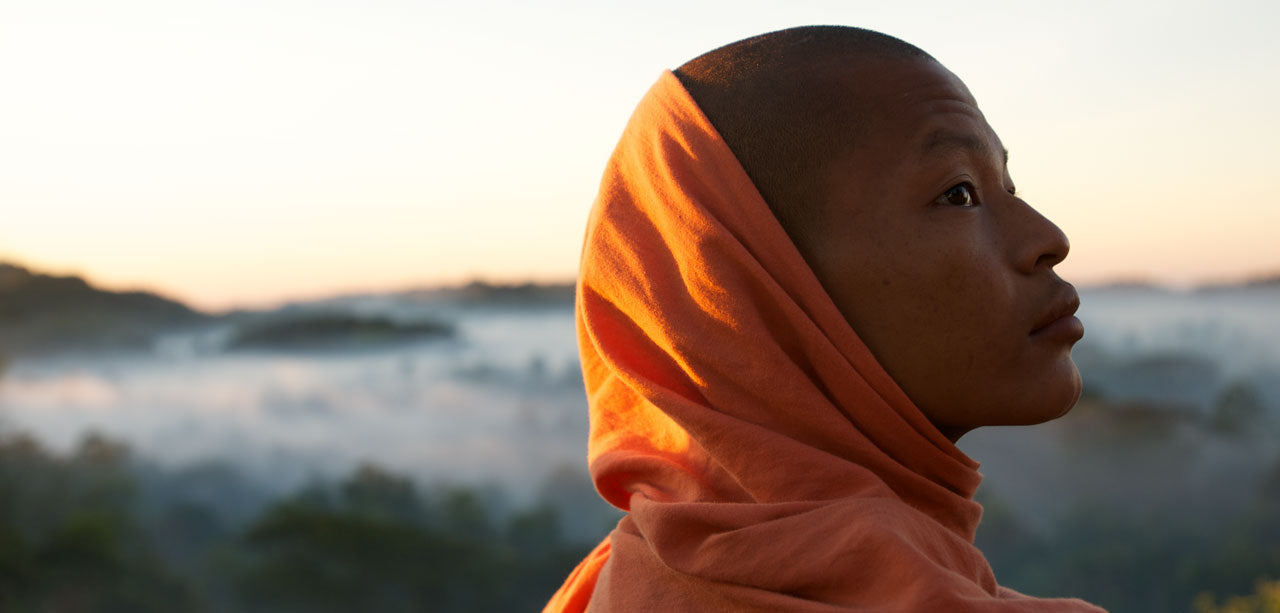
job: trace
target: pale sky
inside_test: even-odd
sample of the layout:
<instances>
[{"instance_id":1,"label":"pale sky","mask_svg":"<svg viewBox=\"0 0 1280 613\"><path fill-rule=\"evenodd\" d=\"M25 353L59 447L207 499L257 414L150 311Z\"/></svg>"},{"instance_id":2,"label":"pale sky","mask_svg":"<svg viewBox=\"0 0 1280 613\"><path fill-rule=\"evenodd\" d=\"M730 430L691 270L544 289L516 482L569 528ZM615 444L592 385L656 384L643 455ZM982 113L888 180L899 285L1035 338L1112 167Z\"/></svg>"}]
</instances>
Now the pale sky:
<instances>
[{"instance_id":1,"label":"pale sky","mask_svg":"<svg viewBox=\"0 0 1280 613\"><path fill-rule=\"evenodd\" d=\"M419 286L481 277L496 280L573 278L587 213L607 157L633 108L661 72L724 43L771 30L814 23L854 25L890 33L924 48L966 81L1011 153L1011 172L1025 198L1067 231L1073 246L1060 274L1079 283L1138 277L1178 284L1280 271L1280 145L1280 3L1266 1L1180 2L679 2L454 2L279 0L211 1L151 0L0 0L0 257L43 270L83 274L107 288L150 288L210 310L355 291Z\"/></svg>"}]
</instances>

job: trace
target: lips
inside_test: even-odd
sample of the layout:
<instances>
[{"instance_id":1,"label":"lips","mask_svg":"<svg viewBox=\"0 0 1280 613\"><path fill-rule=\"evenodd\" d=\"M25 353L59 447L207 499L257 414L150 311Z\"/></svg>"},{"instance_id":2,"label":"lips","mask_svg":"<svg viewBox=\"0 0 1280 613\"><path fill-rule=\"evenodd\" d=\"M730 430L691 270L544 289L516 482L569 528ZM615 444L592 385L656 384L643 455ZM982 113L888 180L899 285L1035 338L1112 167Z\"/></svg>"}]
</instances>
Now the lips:
<instances>
[{"instance_id":1,"label":"lips","mask_svg":"<svg viewBox=\"0 0 1280 613\"><path fill-rule=\"evenodd\" d=\"M1053 336L1072 337L1076 340L1083 336L1083 326L1079 319L1074 316L1079 307L1080 301L1077 291L1069 284L1063 284L1050 302L1050 306L1031 331L1031 336Z\"/></svg>"}]
</instances>

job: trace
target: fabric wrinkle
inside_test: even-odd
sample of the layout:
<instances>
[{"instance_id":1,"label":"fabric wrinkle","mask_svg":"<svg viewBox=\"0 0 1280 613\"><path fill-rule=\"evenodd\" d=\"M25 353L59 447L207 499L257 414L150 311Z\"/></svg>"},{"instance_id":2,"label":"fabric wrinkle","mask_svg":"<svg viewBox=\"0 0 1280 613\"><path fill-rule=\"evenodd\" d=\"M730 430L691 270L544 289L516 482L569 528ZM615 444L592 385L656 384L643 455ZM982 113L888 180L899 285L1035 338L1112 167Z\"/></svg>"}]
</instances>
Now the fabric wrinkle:
<instances>
[{"instance_id":1,"label":"fabric wrinkle","mask_svg":"<svg viewBox=\"0 0 1280 613\"><path fill-rule=\"evenodd\" d=\"M673 73L666 71L637 107L607 166L586 230L575 305L579 344L591 421L588 464L596 488L608 502L628 512L612 533L581 563L544 610L581 611L1100 611L1077 599L1034 599L999 587L988 563L972 543L982 509L972 498L981 479L977 464L936 429L881 367L825 292L730 150Z\"/></svg>"}]
</instances>

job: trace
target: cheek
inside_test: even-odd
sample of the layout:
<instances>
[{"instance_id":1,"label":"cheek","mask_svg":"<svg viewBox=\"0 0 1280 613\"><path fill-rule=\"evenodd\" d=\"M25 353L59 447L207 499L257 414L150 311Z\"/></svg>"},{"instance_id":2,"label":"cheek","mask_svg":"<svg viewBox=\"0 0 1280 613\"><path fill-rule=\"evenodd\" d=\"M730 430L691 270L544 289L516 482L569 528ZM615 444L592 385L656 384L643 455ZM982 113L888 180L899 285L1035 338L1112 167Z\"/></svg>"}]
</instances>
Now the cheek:
<instances>
[{"instance_id":1,"label":"cheek","mask_svg":"<svg viewBox=\"0 0 1280 613\"><path fill-rule=\"evenodd\" d=\"M937 423L964 424L983 419L996 397L1005 395L1021 378L1021 334L1012 277L1007 268L988 253L963 243L955 248L937 251L930 257L916 260L914 290L910 299L913 306L912 370L901 371L910 378L900 382L921 408Z\"/></svg>"},{"instance_id":2,"label":"cheek","mask_svg":"<svg viewBox=\"0 0 1280 613\"><path fill-rule=\"evenodd\" d=\"M938 331L939 339L934 349L938 355L948 356L948 368L935 373L927 391L933 414L940 423L968 426L1039 423L1059 416L1075 402L1080 392L1080 377L1066 347L1049 347L1034 342L1029 335L1025 297L1018 293L1020 277L1009 267L998 266L990 259L957 257L951 265L939 267L946 272L937 280L938 298L955 305L947 319L947 329Z\"/></svg>"},{"instance_id":3,"label":"cheek","mask_svg":"<svg viewBox=\"0 0 1280 613\"><path fill-rule=\"evenodd\" d=\"M954 378L980 382L1013 365L1012 353L1016 353L1014 298L1007 280L997 265L972 253L957 253L957 257L940 264L936 269L940 273L933 281L934 310L940 314L934 327L940 343L939 352L949 356L954 368L950 371Z\"/></svg>"},{"instance_id":4,"label":"cheek","mask_svg":"<svg viewBox=\"0 0 1280 613\"><path fill-rule=\"evenodd\" d=\"M998 244L985 240L980 226L936 225L937 229L914 227L907 231L873 233L839 245L840 249L828 252L840 266L823 267L819 275L854 328L899 386L937 423L965 423L992 400L991 392L1018 378L1019 331L1011 269L996 255Z\"/></svg>"}]
</instances>

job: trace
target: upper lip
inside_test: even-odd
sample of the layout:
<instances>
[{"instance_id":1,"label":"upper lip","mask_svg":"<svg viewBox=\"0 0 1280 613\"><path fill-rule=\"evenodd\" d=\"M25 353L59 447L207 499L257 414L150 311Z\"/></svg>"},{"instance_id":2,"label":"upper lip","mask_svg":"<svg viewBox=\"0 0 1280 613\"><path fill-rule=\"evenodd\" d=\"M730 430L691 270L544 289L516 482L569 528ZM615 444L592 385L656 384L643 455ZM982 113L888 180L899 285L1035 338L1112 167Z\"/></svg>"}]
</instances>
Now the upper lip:
<instances>
[{"instance_id":1,"label":"upper lip","mask_svg":"<svg viewBox=\"0 0 1280 613\"><path fill-rule=\"evenodd\" d=\"M1072 285L1065 282L1055 294L1050 307L1038 321L1032 331L1033 334L1055 322L1060 319L1074 315L1079 307L1080 301L1078 293Z\"/></svg>"}]
</instances>

